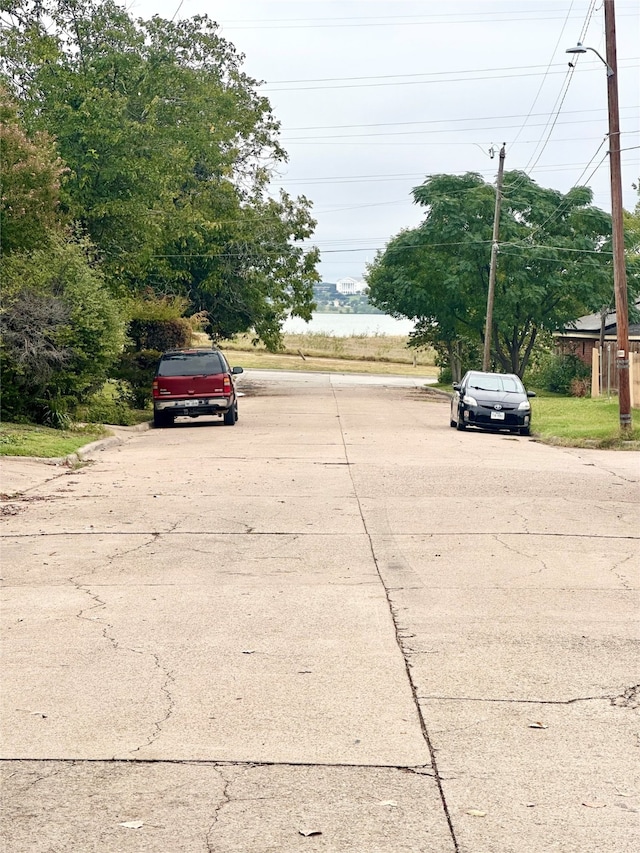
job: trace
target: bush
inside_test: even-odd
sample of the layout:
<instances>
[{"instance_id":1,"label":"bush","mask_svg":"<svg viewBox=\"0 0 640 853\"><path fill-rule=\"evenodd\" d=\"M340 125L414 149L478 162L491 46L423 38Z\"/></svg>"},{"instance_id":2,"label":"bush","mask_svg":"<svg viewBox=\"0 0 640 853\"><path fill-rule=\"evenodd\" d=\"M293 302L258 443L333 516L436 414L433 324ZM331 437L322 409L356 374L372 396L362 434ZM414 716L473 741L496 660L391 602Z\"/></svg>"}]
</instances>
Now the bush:
<instances>
[{"instance_id":1,"label":"bush","mask_svg":"<svg viewBox=\"0 0 640 853\"><path fill-rule=\"evenodd\" d=\"M89 247L82 243L59 239L42 249L27 253L13 253L3 260L5 298L1 320L3 339L2 351L3 417L9 420L24 417L63 426L66 413L85 399L104 382L109 369L121 351L124 340L124 327L118 303L108 291L89 257Z\"/></svg>"},{"instance_id":2,"label":"bush","mask_svg":"<svg viewBox=\"0 0 640 853\"><path fill-rule=\"evenodd\" d=\"M108 382L101 390L97 392L83 405L77 408L74 414L77 420L84 422L127 426L135 424L138 420L126 400L124 390L119 383Z\"/></svg>"},{"instance_id":3,"label":"bush","mask_svg":"<svg viewBox=\"0 0 640 853\"><path fill-rule=\"evenodd\" d=\"M452 371L450 365L442 365L439 370L438 377L438 381L440 384L451 385L453 381Z\"/></svg>"},{"instance_id":4,"label":"bush","mask_svg":"<svg viewBox=\"0 0 640 853\"><path fill-rule=\"evenodd\" d=\"M121 356L119 361L112 372L114 377L123 383L122 398L134 408L143 409L149 404L152 398L152 385L157 365L161 354L159 350L147 349L136 352L125 351Z\"/></svg>"},{"instance_id":5,"label":"bush","mask_svg":"<svg viewBox=\"0 0 640 853\"><path fill-rule=\"evenodd\" d=\"M138 351L151 350L162 352L173 349L188 347L192 339L192 327L188 320L184 318L158 319L147 319L138 318L131 320L127 333Z\"/></svg>"},{"instance_id":6,"label":"bush","mask_svg":"<svg viewBox=\"0 0 640 853\"><path fill-rule=\"evenodd\" d=\"M548 391L569 395L586 396L591 374L590 368L575 354L558 354L550 352L541 354L536 360L535 366L531 369L528 375L528 382Z\"/></svg>"}]
</instances>

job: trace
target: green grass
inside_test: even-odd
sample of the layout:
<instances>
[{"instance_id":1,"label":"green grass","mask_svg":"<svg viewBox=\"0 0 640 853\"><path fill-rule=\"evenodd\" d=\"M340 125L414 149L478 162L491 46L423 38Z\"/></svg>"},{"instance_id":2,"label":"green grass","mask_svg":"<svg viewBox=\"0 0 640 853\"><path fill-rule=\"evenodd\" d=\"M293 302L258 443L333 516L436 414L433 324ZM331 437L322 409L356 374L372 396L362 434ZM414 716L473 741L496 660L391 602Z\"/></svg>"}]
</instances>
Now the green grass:
<instances>
[{"instance_id":1,"label":"green grass","mask_svg":"<svg viewBox=\"0 0 640 853\"><path fill-rule=\"evenodd\" d=\"M96 440L110 434L102 425L95 424L64 430L58 430L42 426L9 423L5 423L0 426L0 456L31 456L43 458L52 458L63 457Z\"/></svg>"},{"instance_id":2,"label":"green grass","mask_svg":"<svg viewBox=\"0 0 640 853\"><path fill-rule=\"evenodd\" d=\"M544 442L568 446L607 448L622 448L637 449L640 441L640 409L633 410L633 429L630 437L623 440L620 435L619 422L619 410L617 398L580 398L541 395L532 400L532 432Z\"/></svg>"}]
</instances>

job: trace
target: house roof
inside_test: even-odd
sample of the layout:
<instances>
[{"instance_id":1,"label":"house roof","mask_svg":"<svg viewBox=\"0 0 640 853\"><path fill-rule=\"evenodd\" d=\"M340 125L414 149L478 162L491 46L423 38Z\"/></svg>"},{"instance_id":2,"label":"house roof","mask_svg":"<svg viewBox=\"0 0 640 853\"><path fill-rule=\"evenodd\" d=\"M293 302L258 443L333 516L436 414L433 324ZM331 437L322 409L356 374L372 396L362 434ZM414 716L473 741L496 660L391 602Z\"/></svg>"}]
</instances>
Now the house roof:
<instances>
[{"instance_id":1,"label":"house roof","mask_svg":"<svg viewBox=\"0 0 640 853\"><path fill-rule=\"evenodd\" d=\"M584 338L599 337L601 329L601 317L600 313L594 313L581 317L566 325L564 329L560 330L557 334L561 337L575 337ZM605 337L615 337L617 333L616 311L611 311L606 315L605 322ZM629 323L629 337L635 339L640 339L640 322ZM640 298L634 304L635 310L640 311Z\"/></svg>"}]
</instances>

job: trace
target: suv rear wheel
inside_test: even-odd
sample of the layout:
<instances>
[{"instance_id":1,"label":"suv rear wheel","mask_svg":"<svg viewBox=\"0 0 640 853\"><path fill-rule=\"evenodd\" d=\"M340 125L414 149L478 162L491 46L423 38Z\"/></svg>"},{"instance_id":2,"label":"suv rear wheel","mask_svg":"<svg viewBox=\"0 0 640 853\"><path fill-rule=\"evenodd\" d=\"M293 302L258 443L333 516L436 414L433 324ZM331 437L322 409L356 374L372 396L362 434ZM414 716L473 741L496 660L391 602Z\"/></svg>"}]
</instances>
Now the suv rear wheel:
<instances>
[{"instance_id":1,"label":"suv rear wheel","mask_svg":"<svg viewBox=\"0 0 640 853\"><path fill-rule=\"evenodd\" d=\"M159 428L173 426L174 420L174 416L170 413L162 411L154 411L154 419L153 417L154 427Z\"/></svg>"},{"instance_id":2,"label":"suv rear wheel","mask_svg":"<svg viewBox=\"0 0 640 853\"><path fill-rule=\"evenodd\" d=\"M224 423L226 425L234 425L238 419L237 400L225 413L223 417Z\"/></svg>"}]
</instances>

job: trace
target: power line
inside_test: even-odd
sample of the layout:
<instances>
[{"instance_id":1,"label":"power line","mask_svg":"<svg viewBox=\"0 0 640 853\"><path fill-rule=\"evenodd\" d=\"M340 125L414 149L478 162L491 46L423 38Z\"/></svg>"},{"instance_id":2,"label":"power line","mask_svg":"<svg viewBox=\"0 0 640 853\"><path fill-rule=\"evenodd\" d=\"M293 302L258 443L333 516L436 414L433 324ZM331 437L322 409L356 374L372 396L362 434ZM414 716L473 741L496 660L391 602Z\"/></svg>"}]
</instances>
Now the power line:
<instances>
[{"instance_id":1,"label":"power line","mask_svg":"<svg viewBox=\"0 0 640 853\"><path fill-rule=\"evenodd\" d=\"M453 124L457 123L478 121L489 122L522 118L526 114L511 114L503 116L489 116L454 118L404 122L388 122L361 124L333 125L288 127L287 132L298 131L349 129L356 129L372 127L389 127L447 123ZM602 107L585 110L573 110L565 111L565 115L595 113L603 113ZM541 112L528 115L536 117L549 116L551 112ZM622 111L630 109L637 111L640 107L639 105L621 107Z\"/></svg>"},{"instance_id":2,"label":"power line","mask_svg":"<svg viewBox=\"0 0 640 853\"><path fill-rule=\"evenodd\" d=\"M276 183L292 186L323 184L373 183L394 181L404 179L425 179L424 173L404 173L380 175L358 176L342 176L311 178L280 178ZM562 163L538 167L536 171L570 171L578 167L582 167L582 163ZM517 182L506 187L507 190L517 188L521 184ZM477 174L486 175L492 174L491 170L482 170ZM639 161L628 161L630 166L635 164ZM635 146L622 150L635 150ZM463 190L467 192L471 190Z\"/></svg>"},{"instance_id":3,"label":"power line","mask_svg":"<svg viewBox=\"0 0 640 853\"><path fill-rule=\"evenodd\" d=\"M533 15L533 17L477 17L481 15L505 15L500 12L472 12L475 17L451 20L452 14L443 13L436 16L427 16L421 15L405 16L334 18L284 19L258 19L258 21L234 23L240 19L230 20L224 23L224 29L239 30L335 29L342 28L380 27L433 26L443 25L490 24L516 22L528 22L561 20L565 13L564 10L555 8L548 10L551 14L541 17L538 10L521 10L520 15ZM626 13L621 11L618 17L635 15L633 11ZM402 18L412 18L406 21ZM459 15L466 13L452 13Z\"/></svg>"},{"instance_id":4,"label":"power line","mask_svg":"<svg viewBox=\"0 0 640 853\"><path fill-rule=\"evenodd\" d=\"M546 68L544 66L538 64L534 65L497 67L478 69L464 69L457 71L419 72L400 74L385 74L361 76L292 79L278 80L268 80L266 85L278 85L308 83L343 82L403 79L417 77L441 77L450 74L464 74L497 72L519 70L528 70ZM564 68L565 63L557 65Z\"/></svg>"},{"instance_id":5,"label":"power line","mask_svg":"<svg viewBox=\"0 0 640 853\"><path fill-rule=\"evenodd\" d=\"M528 72L520 74L512 74L508 75L491 73L491 69L474 71L438 72L440 76L434 79L412 80L392 80L388 82L370 83L350 83L335 85L324 85L273 87L268 83L260 91L266 94L281 92L304 92L318 90L341 90L367 88L381 88L393 86L438 85L461 82L480 82L498 79L503 80L507 79L512 80L539 76L543 74L557 75L565 73L559 70L550 72ZM595 72L600 69L594 60L587 70ZM482 75L484 76L477 76L443 77L447 73L451 74ZM620 67L638 67L635 65L621 64ZM634 56L631 61L638 59Z\"/></svg>"},{"instance_id":6,"label":"power line","mask_svg":"<svg viewBox=\"0 0 640 853\"><path fill-rule=\"evenodd\" d=\"M400 131L387 131L367 133L341 134L322 136L307 136L291 137L283 136L279 141L283 143L301 142L310 140L314 143L335 140L367 139L381 137L393 137L444 134L443 133L452 133L452 128L446 128ZM520 125L513 125L466 127L453 129L456 134L473 133L513 129ZM562 126L580 124L591 124L594 119L574 119L556 123ZM529 125L529 128L540 127L547 127L545 122ZM447 144L465 145L469 142L448 142ZM521 144L528 144L535 140L526 140ZM579 139L585 139L581 135ZM635 131L624 131L628 133Z\"/></svg>"},{"instance_id":7,"label":"power line","mask_svg":"<svg viewBox=\"0 0 640 853\"><path fill-rule=\"evenodd\" d=\"M560 34L552 52L551 58L546 71L535 96L530 109L518 133L515 138L511 143L511 146L515 145L521 133L526 125L537 102L550 72L554 55L561 41L568 22L571 11L573 7L573 0L572 1L562 27Z\"/></svg>"}]
</instances>

